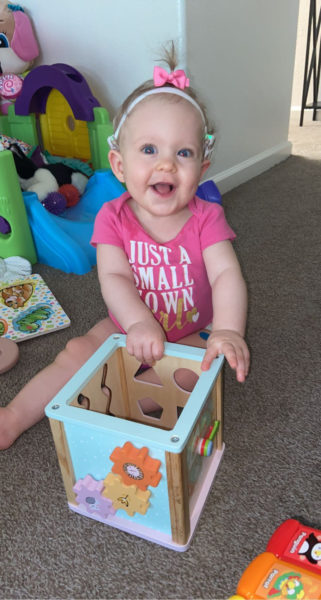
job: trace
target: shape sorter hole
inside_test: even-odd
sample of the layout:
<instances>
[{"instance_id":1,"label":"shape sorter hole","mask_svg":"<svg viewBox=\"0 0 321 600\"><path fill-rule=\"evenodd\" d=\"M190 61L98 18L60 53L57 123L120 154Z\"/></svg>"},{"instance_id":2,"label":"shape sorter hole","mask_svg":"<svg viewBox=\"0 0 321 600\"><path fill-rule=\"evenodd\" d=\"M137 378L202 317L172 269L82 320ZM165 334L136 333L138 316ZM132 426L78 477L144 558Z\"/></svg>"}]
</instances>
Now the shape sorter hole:
<instances>
[{"instance_id":1,"label":"shape sorter hole","mask_svg":"<svg viewBox=\"0 0 321 600\"><path fill-rule=\"evenodd\" d=\"M109 405L110 405L112 394L111 388L106 384L108 368L108 366L106 362L103 367L103 370L101 382L101 388L102 392L106 395L109 401Z\"/></svg>"},{"instance_id":2,"label":"shape sorter hole","mask_svg":"<svg viewBox=\"0 0 321 600\"><path fill-rule=\"evenodd\" d=\"M183 411L184 407L178 406L177 407L177 418L178 420L181 415Z\"/></svg>"},{"instance_id":3,"label":"shape sorter hole","mask_svg":"<svg viewBox=\"0 0 321 600\"><path fill-rule=\"evenodd\" d=\"M199 376L195 372L190 369L184 368L180 368L174 371L173 377L176 384L180 389L186 392L191 393L195 386L198 380Z\"/></svg>"},{"instance_id":4,"label":"shape sorter hole","mask_svg":"<svg viewBox=\"0 0 321 600\"><path fill-rule=\"evenodd\" d=\"M138 405L143 415L152 418L160 420L163 412L163 409L156 401L149 397L148 397L143 398L138 400Z\"/></svg>"},{"instance_id":5,"label":"shape sorter hole","mask_svg":"<svg viewBox=\"0 0 321 600\"><path fill-rule=\"evenodd\" d=\"M77 402L79 406L87 410L90 410L90 399L82 394L83 393L80 393L77 398Z\"/></svg>"},{"instance_id":6,"label":"shape sorter hole","mask_svg":"<svg viewBox=\"0 0 321 600\"><path fill-rule=\"evenodd\" d=\"M134 375L134 380L139 382L142 383L146 383L151 385L155 385L161 387L163 386L162 382L159 377L155 370L147 365L141 364L140 366Z\"/></svg>"},{"instance_id":7,"label":"shape sorter hole","mask_svg":"<svg viewBox=\"0 0 321 600\"><path fill-rule=\"evenodd\" d=\"M108 365L106 362L93 376L91 380L87 381L85 386L75 394L74 398L70 402L70 404L78 408L113 416L115 414L110 411L110 407L112 398L112 390L108 383L110 383L108 376Z\"/></svg>"}]
</instances>

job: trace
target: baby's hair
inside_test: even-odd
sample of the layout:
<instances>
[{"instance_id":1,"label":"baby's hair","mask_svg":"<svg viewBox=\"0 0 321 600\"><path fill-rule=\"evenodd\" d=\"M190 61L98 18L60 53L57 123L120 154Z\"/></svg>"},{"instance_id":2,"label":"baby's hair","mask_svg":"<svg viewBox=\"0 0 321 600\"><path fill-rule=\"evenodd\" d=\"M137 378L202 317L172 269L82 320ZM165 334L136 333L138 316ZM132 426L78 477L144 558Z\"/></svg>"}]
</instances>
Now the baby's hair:
<instances>
[{"instance_id":1,"label":"baby's hair","mask_svg":"<svg viewBox=\"0 0 321 600\"><path fill-rule=\"evenodd\" d=\"M175 45L173 41L170 41L168 45L164 45L162 48L162 53L160 57L159 56L159 60L166 63L171 71L175 70L177 66L177 54Z\"/></svg>"},{"instance_id":2,"label":"baby's hair","mask_svg":"<svg viewBox=\"0 0 321 600\"><path fill-rule=\"evenodd\" d=\"M122 118L126 113L131 104L144 93L155 89L155 84L153 79L149 79L140 85L125 99L114 118L113 123L114 131L116 131ZM171 72L175 70L177 66L177 55L175 45L172 40L170 43L162 48L162 53L160 60L168 66L170 71ZM184 87L184 93L192 98L199 106L204 116L205 129L207 134L213 135L213 127L209 122L205 105L200 100L195 90L191 87ZM166 98L170 101L177 102L179 97L173 94L166 94ZM167 82L161 87L168 88L175 88L175 86Z\"/></svg>"}]
</instances>

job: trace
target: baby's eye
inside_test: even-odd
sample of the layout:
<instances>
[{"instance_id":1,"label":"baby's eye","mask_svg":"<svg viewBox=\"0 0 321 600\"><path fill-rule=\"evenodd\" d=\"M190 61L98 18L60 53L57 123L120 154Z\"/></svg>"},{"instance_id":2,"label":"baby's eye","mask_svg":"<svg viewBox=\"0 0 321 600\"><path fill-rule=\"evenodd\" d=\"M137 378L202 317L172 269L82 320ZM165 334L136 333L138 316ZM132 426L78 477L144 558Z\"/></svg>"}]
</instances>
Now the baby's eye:
<instances>
[{"instance_id":1,"label":"baby's eye","mask_svg":"<svg viewBox=\"0 0 321 600\"><path fill-rule=\"evenodd\" d=\"M7 37L4 33L0 33L0 48L8 48L10 45Z\"/></svg>"},{"instance_id":2,"label":"baby's eye","mask_svg":"<svg viewBox=\"0 0 321 600\"><path fill-rule=\"evenodd\" d=\"M151 144L145 144L147 145L143 146L142 151L144 154L151 155L155 153L156 153L156 147Z\"/></svg>"},{"instance_id":3,"label":"baby's eye","mask_svg":"<svg viewBox=\"0 0 321 600\"><path fill-rule=\"evenodd\" d=\"M182 149L178 151L178 156L185 157L191 157L193 156L193 152L189 149L185 148Z\"/></svg>"}]
</instances>

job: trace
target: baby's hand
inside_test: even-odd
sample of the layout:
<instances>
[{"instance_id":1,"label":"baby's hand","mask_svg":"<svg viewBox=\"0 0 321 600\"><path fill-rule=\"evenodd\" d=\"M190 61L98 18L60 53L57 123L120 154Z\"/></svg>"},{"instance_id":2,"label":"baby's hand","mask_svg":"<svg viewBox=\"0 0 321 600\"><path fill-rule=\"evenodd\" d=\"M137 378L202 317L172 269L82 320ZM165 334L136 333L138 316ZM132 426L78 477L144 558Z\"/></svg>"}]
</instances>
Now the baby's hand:
<instances>
[{"instance_id":1,"label":"baby's hand","mask_svg":"<svg viewBox=\"0 0 321 600\"><path fill-rule=\"evenodd\" d=\"M163 329L155 319L144 322L137 322L130 326L127 333L127 350L130 355L134 355L137 360L146 364L151 365L156 361L162 358L164 351L164 343L166 339Z\"/></svg>"},{"instance_id":2,"label":"baby's hand","mask_svg":"<svg viewBox=\"0 0 321 600\"><path fill-rule=\"evenodd\" d=\"M231 368L236 371L236 377L239 382L244 382L249 370L250 358L249 351L246 343L240 334L235 331L229 330L218 330L212 332L207 341L207 349L201 365L202 370L207 371L215 357L223 353Z\"/></svg>"}]
</instances>

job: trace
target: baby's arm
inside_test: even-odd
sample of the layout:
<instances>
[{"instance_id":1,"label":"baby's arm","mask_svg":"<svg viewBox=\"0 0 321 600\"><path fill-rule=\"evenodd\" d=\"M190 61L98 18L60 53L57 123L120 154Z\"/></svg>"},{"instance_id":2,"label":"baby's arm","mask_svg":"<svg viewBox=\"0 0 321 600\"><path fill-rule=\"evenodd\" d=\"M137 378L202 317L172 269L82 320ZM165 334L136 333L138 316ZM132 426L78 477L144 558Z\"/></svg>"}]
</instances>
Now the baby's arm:
<instances>
[{"instance_id":1,"label":"baby's arm","mask_svg":"<svg viewBox=\"0 0 321 600\"><path fill-rule=\"evenodd\" d=\"M105 244L97 244L97 266L102 295L107 306L118 322L127 333L127 349L129 354L133 355L141 362L150 364L163 357L165 337L164 331L149 309L141 299L135 284L133 273L126 256L121 247Z\"/></svg>"},{"instance_id":2,"label":"baby's arm","mask_svg":"<svg viewBox=\"0 0 321 600\"><path fill-rule=\"evenodd\" d=\"M236 372L237 381L243 382L248 374L250 358L248 348L243 336L245 332L247 309L247 294L246 287L237 258L229 241L223 241L206 248L203 254L208 276L212 289L213 317L212 332L208 339L207 348L202 364L202 369L207 371L212 361L219 354L224 354L229 364Z\"/></svg>"}]
</instances>

